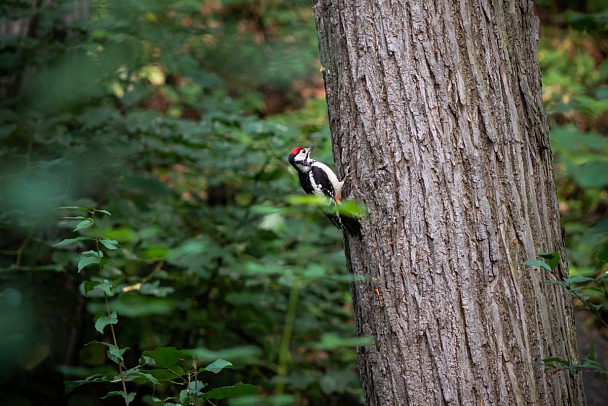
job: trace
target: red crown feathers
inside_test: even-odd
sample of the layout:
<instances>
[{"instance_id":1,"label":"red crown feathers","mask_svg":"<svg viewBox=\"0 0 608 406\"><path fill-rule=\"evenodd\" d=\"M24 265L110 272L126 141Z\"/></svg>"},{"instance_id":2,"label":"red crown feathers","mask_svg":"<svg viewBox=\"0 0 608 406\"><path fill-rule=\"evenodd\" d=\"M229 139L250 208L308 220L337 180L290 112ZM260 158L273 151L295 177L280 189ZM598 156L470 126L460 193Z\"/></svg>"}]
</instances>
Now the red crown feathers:
<instances>
[{"instance_id":1,"label":"red crown feathers","mask_svg":"<svg viewBox=\"0 0 608 406\"><path fill-rule=\"evenodd\" d=\"M289 155L294 155L298 153L302 150L306 148L301 147L297 147L295 148L291 151Z\"/></svg>"}]
</instances>

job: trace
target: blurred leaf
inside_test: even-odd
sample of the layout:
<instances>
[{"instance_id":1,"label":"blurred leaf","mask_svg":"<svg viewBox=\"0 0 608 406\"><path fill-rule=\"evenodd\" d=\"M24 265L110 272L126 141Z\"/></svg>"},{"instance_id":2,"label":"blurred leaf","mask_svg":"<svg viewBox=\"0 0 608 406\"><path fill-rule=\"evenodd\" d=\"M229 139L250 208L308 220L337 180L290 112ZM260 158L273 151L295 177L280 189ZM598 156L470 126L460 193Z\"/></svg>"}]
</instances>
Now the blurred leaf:
<instances>
[{"instance_id":1,"label":"blurred leaf","mask_svg":"<svg viewBox=\"0 0 608 406\"><path fill-rule=\"evenodd\" d=\"M260 354L260 349L256 347L252 346L240 346L242 347L226 348L221 350L215 351L210 350L203 348L199 348L192 350L192 355L198 359L202 360L206 360L219 358L240 359L251 357L255 356Z\"/></svg>"},{"instance_id":2,"label":"blurred leaf","mask_svg":"<svg viewBox=\"0 0 608 406\"><path fill-rule=\"evenodd\" d=\"M356 347L369 345L373 343L372 337L360 337L342 338L338 337L335 333L326 333L321 336L321 341L313 344L311 347L315 349L320 351L333 350L337 348L344 347Z\"/></svg>"},{"instance_id":3,"label":"blurred leaf","mask_svg":"<svg viewBox=\"0 0 608 406\"><path fill-rule=\"evenodd\" d=\"M158 382L168 382L175 381L187 373L179 366L174 366L167 369L157 369L147 370L147 373L155 378Z\"/></svg>"},{"instance_id":4,"label":"blurred leaf","mask_svg":"<svg viewBox=\"0 0 608 406\"><path fill-rule=\"evenodd\" d=\"M568 284L583 283L593 281L595 280L595 278L580 276L573 276L564 280L564 282Z\"/></svg>"},{"instance_id":5,"label":"blurred leaf","mask_svg":"<svg viewBox=\"0 0 608 406\"><path fill-rule=\"evenodd\" d=\"M81 236L82 237L78 237L71 239L65 239L60 242L53 245L53 247L58 247L72 244L75 242L81 241L94 240L94 238Z\"/></svg>"},{"instance_id":6,"label":"blurred leaf","mask_svg":"<svg viewBox=\"0 0 608 406\"><path fill-rule=\"evenodd\" d=\"M149 351L144 351L142 354L142 363L159 368L171 368L180 364L189 356L189 352L177 349L174 347L159 347Z\"/></svg>"},{"instance_id":7,"label":"blurred leaf","mask_svg":"<svg viewBox=\"0 0 608 406\"><path fill-rule=\"evenodd\" d=\"M150 295L158 297L165 297L169 294L174 292L176 290L172 287L160 287L160 280L155 281L141 284L139 289L140 293L146 295Z\"/></svg>"},{"instance_id":8,"label":"blurred leaf","mask_svg":"<svg viewBox=\"0 0 608 406\"><path fill-rule=\"evenodd\" d=\"M227 368L231 368L233 367L232 363L222 359L218 359L213 362L204 368L206 370L204 371L209 371L215 373L215 374L219 373L222 369Z\"/></svg>"},{"instance_id":9,"label":"blurred leaf","mask_svg":"<svg viewBox=\"0 0 608 406\"><path fill-rule=\"evenodd\" d=\"M608 185L608 160L606 161L596 161L583 164L577 167L573 174L579 185L585 188L602 188Z\"/></svg>"},{"instance_id":10,"label":"blurred leaf","mask_svg":"<svg viewBox=\"0 0 608 406\"><path fill-rule=\"evenodd\" d=\"M115 396L119 396L123 397L124 400L127 405L131 403L135 398L136 393L132 392L127 394L125 392L121 391L111 391L106 394L106 395L101 397L101 399L105 399L109 397Z\"/></svg>"},{"instance_id":11,"label":"blurred leaf","mask_svg":"<svg viewBox=\"0 0 608 406\"><path fill-rule=\"evenodd\" d=\"M103 240L98 241L108 249L110 250L114 250L118 248L117 247L118 241L114 240L110 240L102 239Z\"/></svg>"},{"instance_id":12,"label":"blurred leaf","mask_svg":"<svg viewBox=\"0 0 608 406\"><path fill-rule=\"evenodd\" d=\"M603 13L583 13L569 10L562 14L562 18L574 28L581 31L595 31L606 32L608 23L608 15L605 10Z\"/></svg>"},{"instance_id":13,"label":"blurred leaf","mask_svg":"<svg viewBox=\"0 0 608 406\"><path fill-rule=\"evenodd\" d=\"M324 393L344 393L350 385L351 387L353 382L357 382L359 378L354 371L346 369L347 370L343 370L337 371L336 370L327 372L323 377L320 382L321 388Z\"/></svg>"},{"instance_id":14,"label":"blurred leaf","mask_svg":"<svg viewBox=\"0 0 608 406\"><path fill-rule=\"evenodd\" d=\"M72 381L64 381L65 389L68 393L72 391L76 388L84 384L95 382L110 382L115 374L114 372L110 372L105 374L95 374L90 376L84 380Z\"/></svg>"},{"instance_id":15,"label":"blurred leaf","mask_svg":"<svg viewBox=\"0 0 608 406\"><path fill-rule=\"evenodd\" d=\"M65 209L66 210L78 210L87 212L91 211L88 208L80 206L63 206L55 208L55 210Z\"/></svg>"},{"instance_id":16,"label":"blurred leaf","mask_svg":"<svg viewBox=\"0 0 608 406\"><path fill-rule=\"evenodd\" d=\"M37 299L31 310L45 315L52 308L56 318L41 318L42 329L72 328L74 311L83 298L90 313L104 313L96 319L102 329L122 316L117 340L138 352L180 344L197 350L178 350L179 363L169 369L152 365L154 359L136 369L124 364L128 380L144 386L137 393L148 393L157 382L163 382L161 403L177 403L182 387L178 383L190 379L193 357L202 365L220 358L248 367L229 370L205 384L226 384L253 379L261 387L272 387L289 292L295 282L306 292L298 297L297 319L293 322L290 348L307 348L311 357L294 357L290 369L310 371L313 380L302 394L258 397L256 390L236 400L257 404L327 403L330 399L319 386L328 364L337 371L352 370L354 353L347 344L328 351L307 347L311 339L333 331L338 338L355 335L344 258L339 231L329 227L312 202L289 203L287 196L296 192L297 180L287 169L285 152L305 141L318 146L320 160L331 161L330 134L318 60L314 21L307 2L228 4L215 5L188 0L179 2L126 0L122 2L92 2L85 11L74 9L74 2L59 1L41 9L23 1L0 17L10 25L37 16L37 31L24 37L9 35L0 37L2 90L13 93L0 110L0 165L3 175L0 179L0 225L10 234L2 242L8 250L20 247L32 229L18 268L8 263L9 276L46 269L61 271L77 264L81 274L95 277L77 284L85 299L55 275L39 273L28 281L29 295ZM118 371L107 375L96 368L117 367L107 362L132 363L120 347L99 342L103 349L88 373L119 395ZM580 97L575 101L590 111L599 111L603 106ZM64 399L68 403L88 404L80 391ZM100 332L92 329L78 330L78 342ZM209 399L240 395L228 386L228 392L211 394ZM348 394L361 397L360 384L351 381ZM32 379L23 392L39 383L36 393L45 393L45 384ZM72 219L56 221L54 214L75 213ZM108 296L113 318L107 315L103 296ZM66 224L79 234L62 236ZM66 202L74 203L53 213L51 209ZM103 256L90 242L98 239ZM65 354L54 354L48 359L65 359Z\"/></svg>"},{"instance_id":17,"label":"blurred leaf","mask_svg":"<svg viewBox=\"0 0 608 406\"><path fill-rule=\"evenodd\" d=\"M203 394L204 399L215 399L219 400L224 399L250 395L256 395L260 392L258 390L255 386L248 384L244 384L240 382L233 386L229 386L211 389L211 390Z\"/></svg>"},{"instance_id":18,"label":"blurred leaf","mask_svg":"<svg viewBox=\"0 0 608 406\"><path fill-rule=\"evenodd\" d=\"M260 228L266 230L275 230L279 228L285 224L285 219L281 214L277 213L271 213L266 215L265 215L260 223Z\"/></svg>"},{"instance_id":19,"label":"blurred leaf","mask_svg":"<svg viewBox=\"0 0 608 406\"><path fill-rule=\"evenodd\" d=\"M174 299L159 297L143 296L134 292L129 292L129 294L117 297L110 301L110 309L123 316L132 318L153 315L166 315L171 313L178 305L178 301ZM86 307L91 311L102 311L106 305L98 305L90 304Z\"/></svg>"},{"instance_id":20,"label":"blurred leaf","mask_svg":"<svg viewBox=\"0 0 608 406\"><path fill-rule=\"evenodd\" d=\"M89 218L87 218L85 219L79 223L73 231L77 231L90 227L95 224L94 220Z\"/></svg>"}]
</instances>

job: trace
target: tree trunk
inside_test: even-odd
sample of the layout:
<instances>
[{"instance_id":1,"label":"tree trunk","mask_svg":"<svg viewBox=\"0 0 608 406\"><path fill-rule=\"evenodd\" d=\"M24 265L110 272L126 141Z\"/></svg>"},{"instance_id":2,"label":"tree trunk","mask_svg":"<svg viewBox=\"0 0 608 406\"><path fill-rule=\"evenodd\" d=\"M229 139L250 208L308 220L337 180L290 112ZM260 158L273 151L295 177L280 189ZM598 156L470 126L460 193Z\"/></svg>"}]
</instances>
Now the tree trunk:
<instances>
[{"instance_id":1,"label":"tree trunk","mask_svg":"<svg viewBox=\"0 0 608 406\"><path fill-rule=\"evenodd\" d=\"M348 270L367 279L352 284L351 290L358 334L373 337L375 344L359 349L359 367L368 405L523 405L584 405L581 377L565 371L546 372L536 362L552 356L577 362L572 310L560 287L544 282L567 276L567 264L563 258L554 274L519 264L528 259L537 259L537 253L556 251L565 259L553 174L548 127L541 100L541 83L537 55L538 20L533 14L532 1L428 1L314 0L314 8L325 80L334 154L339 175L352 172L347 179L347 195L369 206L369 219L363 221L363 239L345 241Z\"/></svg>"}]
</instances>

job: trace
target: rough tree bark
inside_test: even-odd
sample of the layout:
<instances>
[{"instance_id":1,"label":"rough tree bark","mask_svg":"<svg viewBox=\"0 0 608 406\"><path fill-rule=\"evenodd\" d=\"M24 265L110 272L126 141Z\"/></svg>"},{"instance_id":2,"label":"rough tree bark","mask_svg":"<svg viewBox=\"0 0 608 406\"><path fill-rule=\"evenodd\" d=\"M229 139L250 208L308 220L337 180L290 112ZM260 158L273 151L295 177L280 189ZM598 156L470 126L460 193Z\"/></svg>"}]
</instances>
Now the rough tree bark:
<instances>
[{"instance_id":1,"label":"rough tree bark","mask_svg":"<svg viewBox=\"0 0 608 406\"><path fill-rule=\"evenodd\" d=\"M532 1L469 1L313 0L325 80L334 154L339 175L349 174L349 196L368 205L370 218L364 222L363 240L346 240L348 270L368 279L351 285L358 334L373 337L375 344L359 349L359 367L368 405L523 405L584 405L581 377L564 371L549 374L533 362L552 357L577 361L572 311L560 288L543 281L567 275L567 264L563 259L554 274L518 265L542 252L558 251L565 258L553 175L548 126L542 104L540 74L537 58L538 19L534 16Z\"/></svg>"}]
</instances>

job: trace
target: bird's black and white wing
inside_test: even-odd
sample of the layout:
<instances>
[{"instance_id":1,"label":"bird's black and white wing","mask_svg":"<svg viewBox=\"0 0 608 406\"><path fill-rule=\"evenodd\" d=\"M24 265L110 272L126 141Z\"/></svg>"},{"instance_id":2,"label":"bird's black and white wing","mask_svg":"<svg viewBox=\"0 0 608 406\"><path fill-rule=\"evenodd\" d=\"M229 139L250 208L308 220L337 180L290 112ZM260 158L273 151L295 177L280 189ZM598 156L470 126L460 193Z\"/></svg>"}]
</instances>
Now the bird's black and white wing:
<instances>
[{"instance_id":1,"label":"bird's black and white wing","mask_svg":"<svg viewBox=\"0 0 608 406\"><path fill-rule=\"evenodd\" d=\"M323 195L332 199L335 203L336 193L334 184L328 175L327 171L323 170L319 162L315 162L312 166L311 170L308 175L310 176L310 180L314 190L315 194ZM334 172L328 172L331 174ZM337 183L337 178L335 180Z\"/></svg>"}]
</instances>

